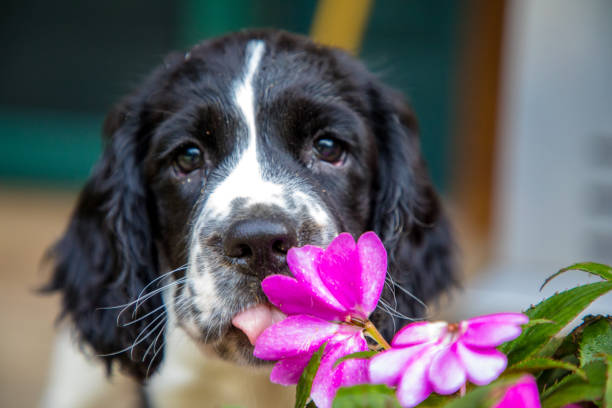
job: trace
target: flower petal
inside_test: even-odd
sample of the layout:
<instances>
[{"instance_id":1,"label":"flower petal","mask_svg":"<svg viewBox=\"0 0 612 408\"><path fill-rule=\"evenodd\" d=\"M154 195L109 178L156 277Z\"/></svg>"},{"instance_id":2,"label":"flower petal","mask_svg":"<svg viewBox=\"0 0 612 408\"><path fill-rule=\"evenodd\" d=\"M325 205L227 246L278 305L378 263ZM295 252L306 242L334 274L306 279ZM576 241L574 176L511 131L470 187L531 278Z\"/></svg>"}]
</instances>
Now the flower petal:
<instances>
[{"instance_id":1,"label":"flower petal","mask_svg":"<svg viewBox=\"0 0 612 408\"><path fill-rule=\"evenodd\" d=\"M328 320L343 320L349 312L338 302L333 297L331 302L323 293L312 291L314 290L306 284L302 283L291 277L283 275L272 275L265 278L262 283L262 287L270 302L276 306L284 313L288 315L306 314L322 318Z\"/></svg>"},{"instance_id":2,"label":"flower petal","mask_svg":"<svg viewBox=\"0 0 612 408\"><path fill-rule=\"evenodd\" d=\"M478 347L495 347L505 342L513 339L519 336L522 330L520 325L528 322L528 317L519 313L502 313L478 317L463 322L466 326L465 332L461 336L461 341L467 344Z\"/></svg>"},{"instance_id":3,"label":"flower petal","mask_svg":"<svg viewBox=\"0 0 612 408\"><path fill-rule=\"evenodd\" d=\"M379 353L370 359L369 364L369 378L372 383L381 384L385 384L391 387L395 386L399 383L407 365L411 364L413 360L421 357L432 346L428 344L422 344L409 347L395 348Z\"/></svg>"},{"instance_id":4,"label":"flower petal","mask_svg":"<svg viewBox=\"0 0 612 408\"><path fill-rule=\"evenodd\" d=\"M349 310L355 311L361 300L361 292L363 289L361 285L361 266L355 242L352 236L347 233L342 233L335 238L329 245L320 258L319 267L319 274L323 282L333 296ZM368 316L364 315L359 317L365 318Z\"/></svg>"},{"instance_id":5,"label":"flower petal","mask_svg":"<svg viewBox=\"0 0 612 408\"><path fill-rule=\"evenodd\" d=\"M541 407L537 385L533 376L529 375L522 376L517 383L507 389L501 400L493 408L513 408L517 407L532 408L539 408Z\"/></svg>"},{"instance_id":6,"label":"flower petal","mask_svg":"<svg viewBox=\"0 0 612 408\"><path fill-rule=\"evenodd\" d=\"M382 242L374 232L366 232L358 239L357 246L359 261L361 265L360 289L361 295L360 305L363 313L367 316L375 309L383 289L387 268L387 254Z\"/></svg>"},{"instance_id":7,"label":"flower petal","mask_svg":"<svg viewBox=\"0 0 612 408\"><path fill-rule=\"evenodd\" d=\"M270 374L270 380L271 382L283 385L294 385L298 383L302 373L312 356L309 352L292 357L283 359L276 363Z\"/></svg>"},{"instance_id":8,"label":"flower petal","mask_svg":"<svg viewBox=\"0 0 612 408\"><path fill-rule=\"evenodd\" d=\"M494 348L488 349L475 349L458 341L456 344L456 352L466 372L467 378L473 383L477 385L484 385L488 384L499 376L505 370L507 363L507 359L505 355Z\"/></svg>"},{"instance_id":9,"label":"flower petal","mask_svg":"<svg viewBox=\"0 0 612 408\"><path fill-rule=\"evenodd\" d=\"M315 246L307 245L306 246L297 248L292 248L288 251L287 258L288 265L291 271L298 281L308 287L310 291L316 295L332 308L340 310L345 310L345 308L333 295L321 279L319 272L319 267L320 259L324 251L323 249Z\"/></svg>"},{"instance_id":10,"label":"flower petal","mask_svg":"<svg viewBox=\"0 0 612 408\"><path fill-rule=\"evenodd\" d=\"M324 286L320 280L318 269L320 258L324 251L322 248L310 245L306 245L302 247L295 247L288 250L287 257L287 263L292 273L298 281L307 283L315 287L320 287Z\"/></svg>"},{"instance_id":11,"label":"flower petal","mask_svg":"<svg viewBox=\"0 0 612 408\"><path fill-rule=\"evenodd\" d=\"M340 386L345 387L367 383L368 381L368 361L364 359L351 359L343 361L335 368L341 372L341 381ZM357 332L348 339L342 341L346 343L346 345L343 344L343 349L337 352L341 356L360 351L365 351L369 350L367 342L361 333Z\"/></svg>"},{"instance_id":12,"label":"flower petal","mask_svg":"<svg viewBox=\"0 0 612 408\"><path fill-rule=\"evenodd\" d=\"M332 294L321 279L319 272L319 267L320 259L324 251L323 249L315 246L308 245L297 248L291 248L288 252L287 257L287 261L289 268L298 281L310 289L311 292L315 294L331 307L342 310L346 309Z\"/></svg>"},{"instance_id":13,"label":"flower petal","mask_svg":"<svg viewBox=\"0 0 612 408\"><path fill-rule=\"evenodd\" d=\"M466 382L466 373L456 353L456 343L449 347L445 347L434 356L430 367L428 377L431 384L436 392L443 395L451 394L457 391Z\"/></svg>"},{"instance_id":14,"label":"flower petal","mask_svg":"<svg viewBox=\"0 0 612 408\"><path fill-rule=\"evenodd\" d=\"M347 336L343 334L338 334L331 339L327 346L320 365L312 384L311 392L311 396L317 407L322 408L330 408L338 388L342 386L349 386L364 383L368 381L367 370L367 361L356 359L346 360L333 369L333 367L336 361L343 356L360 351L364 351L368 349L367 343L360 332L355 332L357 333Z\"/></svg>"},{"instance_id":15,"label":"flower petal","mask_svg":"<svg viewBox=\"0 0 612 408\"><path fill-rule=\"evenodd\" d=\"M255 357L266 360L277 360L306 353L312 354L329 338L339 329L339 325L316 317L305 315L293 315L263 331L256 341L253 353Z\"/></svg>"},{"instance_id":16,"label":"flower petal","mask_svg":"<svg viewBox=\"0 0 612 408\"><path fill-rule=\"evenodd\" d=\"M470 319L466 322L473 323L494 323L505 324L522 325L528 323L529 317L521 313L496 313L475 317Z\"/></svg>"},{"instance_id":17,"label":"flower petal","mask_svg":"<svg viewBox=\"0 0 612 408\"><path fill-rule=\"evenodd\" d=\"M432 387L428 379L428 371L432 355L435 351L435 347L426 346L427 351L418 358L412 360L412 362L405 367L403 376L398 386L396 394L402 407L414 407L426 399L432 393Z\"/></svg>"},{"instance_id":18,"label":"flower petal","mask_svg":"<svg viewBox=\"0 0 612 408\"><path fill-rule=\"evenodd\" d=\"M394 346L408 346L437 340L446 333L448 324L442 321L436 322L427 322L418 322L409 324L403 327L394 337L391 344Z\"/></svg>"}]
</instances>

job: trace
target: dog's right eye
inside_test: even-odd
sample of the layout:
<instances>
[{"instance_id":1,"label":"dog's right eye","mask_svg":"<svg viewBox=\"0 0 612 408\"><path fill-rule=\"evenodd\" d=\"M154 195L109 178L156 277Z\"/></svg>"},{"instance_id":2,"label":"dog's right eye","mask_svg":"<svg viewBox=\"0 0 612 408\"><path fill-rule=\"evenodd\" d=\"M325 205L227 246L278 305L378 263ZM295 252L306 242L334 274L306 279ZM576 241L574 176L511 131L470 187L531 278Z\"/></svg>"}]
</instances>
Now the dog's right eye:
<instances>
[{"instance_id":1,"label":"dog's right eye","mask_svg":"<svg viewBox=\"0 0 612 408\"><path fill-rule=\"evenodd\" d=\"M203 155L201 150L198 147L190 145L185 147L180 150L175 158L175 165L178 170L183 174L187 174L203 166Z\"/></svg>"}]
</instances>

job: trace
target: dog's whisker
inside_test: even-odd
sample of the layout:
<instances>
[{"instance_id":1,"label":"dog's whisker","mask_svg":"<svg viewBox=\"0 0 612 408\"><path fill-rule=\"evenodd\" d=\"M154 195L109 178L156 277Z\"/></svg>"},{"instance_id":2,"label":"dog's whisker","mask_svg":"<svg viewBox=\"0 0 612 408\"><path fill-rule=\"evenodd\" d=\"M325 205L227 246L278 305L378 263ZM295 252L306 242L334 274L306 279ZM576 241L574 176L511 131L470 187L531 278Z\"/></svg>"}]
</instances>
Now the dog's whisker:
<instances>
[{"instance_id":1,"label":"dog's whisker","mask_svg":"<svg viewBox=\"0 0 612 408\"><path fill-rule=\"evenodd\" d=\"M189 297L190 298L185 298L183 297L176 303L175 308L175 313L178 317L179 316L188 309L188 308L193 302L193 298Z\"/></svg>"},{"instance_id":2,"label":"dog's whisker","mask_svg":"<svg viewBox=\"0 0 612 408\"><path fill-rule=\"evenodd\" d=\"M150 336L151 333L155 331L164 320L155 325L149 332L145 337L139 338L146 333L149 327L159 320L160 317L164 317L166 314L161 314L144 327L131 345L123 349L114 352L102 354L97 354L98 357L105 357L117 355L121 354L125 352L130 351L133 353L134 348L143 341Z\"/></svg>"},{"instance_id":3,"label":"dog's whisker","mask_svg":"<svg viewBox=\"0 0 612 408\"><path fill-rule=\"evenodd\" d=\"M159 332L152 343L149 345L144 354L141 361L144 362L152 346L155 353L157 341L159 340L160 335L164 332L164 328L163 324L166 324L168 320L167 310L164 308L164 312L151 321L135 339L138 343L133 344L131 351L131 358L133 355L134 346L139 343L145 338L149 337L153 333L159 328ZM164 317L143 339L139 340L137 339L148 329L146 328L152 324L162 316ZM185 277L176 281L175 281L168 285L165 285L164 288L170 286L174 284L181 283L188 281L189 279ZM181 301L191 301L191 299L181 299L177 305L177 310L182 306Z\"/></svg>"},{"instance_id":4,"label":"dog's whisker","mask_svg":"<svg viewBox=\"0 0 612 408\"><path fill-rule=\"evenodd\" d=\"M379 299L379 304L389 312L391 313L396 317L405 320L413 321L422 320L419 318L411 317L407 316L400 312L384 301L385 300Z\"/></svg>"},{"instance_id":5,"label":"dog's whisker","mask_svg":"<svg viewBox=\"0 0 612 408\"><path fill-rule=\"evenodd\" d=\"M151 321L139 334L134 341L131 347L129 348L130 352L130 358L133 359L133 354L135 346L143 341L156 331L159 327L163 327L167 320L167 314L163 313L165 314L161 314ZM147 328L157 321L158 319L159 321L153 328L149 329Z\"/></svg>"},{"instance_id":6,"label":"dog's whisker","mask_svg":"<svg viewBox=\"0 0 612 408\"><path fill-rule=\"evenodd\" d=\"M154 352L148 365L146 371L145 378L149 378L149 373L153 363L159 354L159 353L166 345L168 341L169 337L169 332L176 329L176 327L168 327L167 330L166 335L163 340L159 348L157 350L154 346ZM178 316L180 312L186 309L193 300L192 298L181 298L177 303L175 310L176 315ZM147 349L145 356L148 354L149 349ZM157 337L154 343L157 343ZM144 362L144 357L142 361Z\"/></svg>"},{"instance_id":7,"label":"dog's whisker","mask_svg":"<svg viewBox=\"0 0 612 408\"><path fill-rule=\"evenodd\" d=\"M397 317L385 306L387 305L380 304L379 307L391 317L391 321L393 325L393 332L396 332L397 329L396 320Z\"/></svg>"},{"instance_id":8,"label":"dog's whisker","mask_svg":"<svg viewBox=\"0 0 612 408\"><path fill-rule=\"evenodd\" d=\"M147 356L152 350L154 354L152 358L153 360L158 353L160 349L157 348L157 343L160 337L164 332L163 326L159 328L159 332L152 343L148 347L145 352L140 362L145 362ZM177 311L183 307L184 307L187 302L192 299L182 298L177 303L175 311ZM163 348L166 343L165 338L160 347ZM166 323L168 317L166 316L164 320ZM147 371L147 377L148 375L148 369Z\"/></svg>"},{"instance_id":9,"label":"dog's whisker","mask_svg":"<svg viewBox=\"0 0 612 408\"><path fill-rule=\"evenodd\" d=\"M117 325L121 327L126 327L131 325L144 319L158 312L166 307L163 303L162 305L156 308L152 311L138 318L125 323L119 324ZM165 313L167 311L163 310L164 314Z\"/></svg>"},{"instance_id":10,"label":"dog's whisker","mask_svg":"<svg viewBox=\"0 0 612 408\"><path fill-rule=\"evenodd\" d=\"M109 310L123 308L133 305L138 302L143 291L141 291L137 298L129 302L122 304L111 306L97 307L96 310ZM170 271L173 273L177 272L179 270L174 270L176 271ZM159 277L155 279L157 280Z\"/></svg>"},{"instance_id":11,"label":"dog's whisker","mask_svg":"<svg viewBox=\"0 0 612 408\"><path fill-rule=\"evenodd\" d=\"M392 321L394 321L393 317L394 318L401 318L401 316L400 316L388 307L387 304L384 304L380 302L379 303L377 306L377 308L381 309L381 310L392 318Z\"/></svg>"},{"instance_id":12,"label":"dog's whisker","mask_svg":"<svg viewBox=\"0 0 612 408\"><path fill-rule=\"evenodd\" d=\"M148 294L143 297L140 306L147 300L158 293L176 284L186 281L185 277L178 280L172 282ZM139 298L138 298L133 301L129 302L117 315L116 320L116 325L121 326L120 321L119 323L121 317L127 310L130 306L135 305ZM132 319L135 319L136 313L138 309L136 305L132 314Z\"/></svg>"},{"instance_id":13,"label":"dog's whisker","mask_svg":"<svg viewBox=\"0 0 612 408\"><path fill-rule=\"evenodd\" d=\"M390 290L392 294L394 303L394 307L397 308L398 304L397 305L397 300L395 288L395 282L393 278L392 278L390 274L387 274L385 278L385 286L387 286Z\"/></svg>"},{"instance_id":14,"label":"dog's whisker","mask_svg":"<svg viewBox=\"0 0 612 408\"><path fill-rule=\"evenodd\" d=\"M167 342L167 338L169 337L165 336L167 337L163 340L162 345L157 351L154 351L154 354L153 354L149 363L145 374L145 378L147 378L149 377L149 373L153 363L161 350L163 350L163 349Z\"/></svg>"},{"instance_id":15,"label":"dog's whisker","mask_svg":"<svg viewBox=\"0 0 612 408\"><path fill-rule=\"evenodd\" d=\"M399 289L418 303L424 308L426 313L424 314L428 315L429 313L429 306L419 298L408 290L398 283L392 280L393 285Z\"/></svg>"},{"instance_id":16,"label":"dog's whisker","mask_svg":"<svg viewBox=\"0 0 612 408\"><path fill-rule=\"evenodd\" d=\"M136 302L132 314L132 318L134 318L139 308L147 300L159 293L175 285L180 284L187 281L188 279L186 276L177 280L171 282L150 292L143 296L136 299ZM129 306L122 310L119 314L120 316Z\"/></svg>"},{"instance_id":17,"label":"dog's whisker","mask_svg":"<svg viewBox=\"0 0 612 408\"><path fill-rule=\"evenodd\" d=\"M153 342L148 346L141 360L141 362L145 362L146 357L152 349L153 349L155 353L155 346L160 336L164 331L163 327L160 327L159 332L156 337L155 337ZM163 321L167 323L167 316L166 316Z\"/></svg>"},{"instance_id":18,"label":"dog's whisker","mask_svg":"<svg viewBox=\"0 0 612 408\"><path fill-rule=\"evenodd\" d=\"M145 293L148 288L156 282L158 282L164 278L174 273L187 269L188 265L189 264L184 264L184 265L173 270L165 273L161 275L154 279L145 286L144 287L139 294L137 298L138 299L139 298ZM136 306L137 308L138 306L138 301Z\"/></svg>"}]
</instances>

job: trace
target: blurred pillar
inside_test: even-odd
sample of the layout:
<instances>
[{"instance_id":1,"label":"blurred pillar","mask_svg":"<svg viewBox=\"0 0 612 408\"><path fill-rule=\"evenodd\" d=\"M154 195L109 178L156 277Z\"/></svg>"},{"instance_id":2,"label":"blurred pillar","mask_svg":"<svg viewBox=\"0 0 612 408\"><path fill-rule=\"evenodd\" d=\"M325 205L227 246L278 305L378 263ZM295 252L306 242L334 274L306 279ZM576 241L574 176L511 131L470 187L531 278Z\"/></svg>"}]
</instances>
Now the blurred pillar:
<instances>
[{"instance_id":1,"label":"blurred pillar","mask_svg":"<svg viewBox=\"0 0 612 408\"><path fill-rule=\"evenodd\" d=\"M333 46L345 49L354 54L358 53L365 30L373 1L369 0L319 0L311 30L311 36L313 40L319 43Z\"/></svg>"},{"instance_id":2,"label":"blurred pillar","mask_svg":"<svg viewBox=\"0 0 612 408\"><path fill-rule=\"evenodd\" d=\"M453 195L470 231L478 241L487 242L491 223L492 193L499 89L500 85L501 50L504 17L505 1L472 0L464 3L465 9L461 32L463 37L460 46L458 76L454 105L455 109L453 151L454 149Z\"/></svg>"}]
</instances>

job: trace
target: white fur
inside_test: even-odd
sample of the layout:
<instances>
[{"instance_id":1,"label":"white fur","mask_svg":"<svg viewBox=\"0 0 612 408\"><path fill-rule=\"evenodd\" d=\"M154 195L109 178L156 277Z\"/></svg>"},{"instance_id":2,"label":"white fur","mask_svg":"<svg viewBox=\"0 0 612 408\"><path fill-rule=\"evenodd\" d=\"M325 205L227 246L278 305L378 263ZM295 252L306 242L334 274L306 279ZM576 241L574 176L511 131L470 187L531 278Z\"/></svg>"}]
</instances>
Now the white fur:
<instances>
[{"instance_id":1,"label":"white fur","mask_svg":"<svg viewBox=\"0 0 612 408\"><path fill-rule=\"evenodd\" d=\"M164 360L158 371L149 381L147 391L152 407L157 408L169 407L178 408L237 406L248 408L278 408L291 406L294 399L295 387L283 387L269 382L269 367L264 369L241 366L223 361L197 347L185 333L174 325L170 316L165 346ZM130 408L139 406L140 398L136 382L115 369L111 378L106 375L106 369L97 357L85 355L71 334L68 327L64 327L57 336L48 385L39 404L43 408Z\"/></svg>"},{"instance_id":2,"label":"white fur","mask_svg":"<svg viewBox=\"0 0 612 408\"><path fill-rule=\"evenodd\" d=\"M208 319L211 312L214 306L220 303L220 300L217 294L215 283L213 277L210 273L206 273L206 271L198 271L197 279L192 280L193 289L198 294L193 301L201 312L202 314L201 318ZM193 259L190 260L190 264L194 266L194 260L203 256L201 246L196 245L193 251Z\"/></svg>"},{"instance_id":3,"label":"white fur","mask_svg":"<svg viewBox=\"0 0 612 408\"><path fill-rule=\"evenodd\" d=\"M271 383L269 379L270 367L264 369L241 366L221 360L210 352L204 352L182 331L174 326L168 333L165 356L159 371L151 380L147 388L147 393L151 398L153 407L191 408L196 407L224 407L228 406L274 408L293 406L295 387L284 387Z\"/></svg>"},{"instance_id":4,"label":"white fur","mask_svg":"<svg viewBox=\"0 0 612 408\"><path fill-rule=\"evenodd\" d=\"M296 191L293 196L300 204L304 204L307 208L310 216L316 223L322 226L333 224L331 219L327 211L323 207L320 203L311 196L301 191Z\"/></svg>"},{"instance_id":5,"label":"white fur","mask_svg":"<svg viewBox=\"0 0 612 408\"><path fill-rule=\"evenodd\" d=\"M264 179L261 167L257 159L256 102L253 87L253 80L265 49L265 44L261 41L251 41L247 47L247 68L244 78L234 87L234 102L239 109L246 124L248 139L248 144L239 161L230 174L212 193L207 203L205 212L213 211L208 216L218 217L227 215L230 203L236 198L247 198L249 204L256 203L275 204L281 206L285 205L282 196L283 186Z\"/></svg>"},{"instance_id":6,"label":"white fur","mask_svg":"<svg viewBox=\"0 0 612 408\"><path fill-rule=\"evenodd\" d=\"M59 332L56 338L47 387L41 398L40 407L49 408L111 407L124 408L138 406L139 398L135 381L116 370L110 380L106 374L106 368L98 358L86 348L82 349L78 344L69 327L65 324Z\"/></svg>"}]
</instances>

